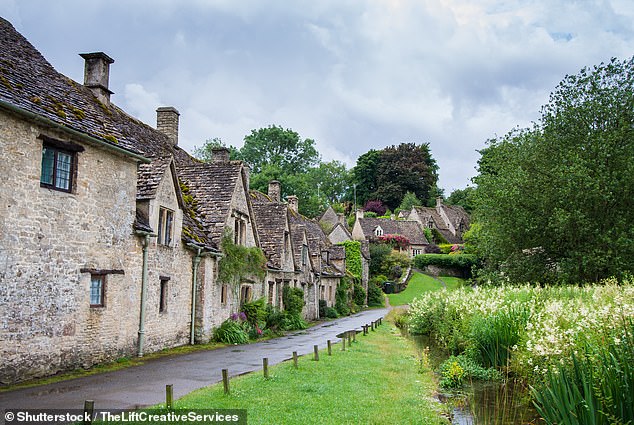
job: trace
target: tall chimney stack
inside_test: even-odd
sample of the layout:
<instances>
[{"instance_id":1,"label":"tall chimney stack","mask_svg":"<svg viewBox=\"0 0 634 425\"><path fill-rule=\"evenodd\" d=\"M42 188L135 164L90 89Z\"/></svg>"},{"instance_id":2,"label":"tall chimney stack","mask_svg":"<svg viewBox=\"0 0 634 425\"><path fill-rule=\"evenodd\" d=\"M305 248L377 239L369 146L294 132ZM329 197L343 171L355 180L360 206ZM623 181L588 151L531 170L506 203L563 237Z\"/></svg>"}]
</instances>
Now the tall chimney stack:
<instances>
[{"instance_id":1,"label":"tall chimney stack","mask_svg":"<svg viewBox=\"0 0 634 425\"><path fill-rule=\"evenodd\" d=\"M268 188L268 194L271 199L275 202L280 202L281 198L281 186L279 181L275 180L271 180L269 183Z\"/></svg>"},{"instance_id":2,"label":"tall chimney stack","mask_svg":"<svg viewBox=\"0 0 634 425\"><path fill-rule=\"evenodd\" d=\"M167 135L173 147L178 146L179 118L179 111L173 107L160 107L156 109L157 115L157 130Z\"/></svg>"},{"instance_id":3,"label":"tall chimney stack","mask_svg":"<svg viewBox=\"0 0 634 425\"><path fill-rule=\"evenodd\" d=\"M288 204L290 209L294 211L296 213L298 213L298 197L294 195L288 195L287 198Z\"/></svg>"},{"instance_id":4,"label":"tall chimney stack","mask_svg":"<svg viewBox=\"0 0 634 425\"><path fill-rule=\"evenodd\" d=\"M95 52L93 53L84 53L80 55L85 61L84 83L101 102L108 105L110 101L110 95L114 93L109 90L109 66L115 61L103 52Z\"/></svg>"}]
</instances>

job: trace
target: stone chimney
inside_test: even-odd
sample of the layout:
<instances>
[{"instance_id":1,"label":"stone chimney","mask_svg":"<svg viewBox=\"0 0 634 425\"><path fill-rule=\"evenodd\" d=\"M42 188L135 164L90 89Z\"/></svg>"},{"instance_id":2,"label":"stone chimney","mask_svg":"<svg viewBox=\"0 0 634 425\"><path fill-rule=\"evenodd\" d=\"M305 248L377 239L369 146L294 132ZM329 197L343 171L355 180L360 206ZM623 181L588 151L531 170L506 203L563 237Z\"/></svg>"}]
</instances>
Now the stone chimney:
<instances>
[{"instance_id":1,"label":"stone chimney","mask_svg":"<svg viewBox=\"0 0 634 425\"><path fill-rule=\"evenodd\" d=\"M356 212L356 217L357 219L364 218L364 210L362 208L358 208Z\"/></svg>"},{"instance_id":2,"label":"stone chimney","mask_svg":"<svg viewBox=\"0 0 634 425\"><path fill-rule=\"evenodd\" d=\"M214 163L228 163L229 161L230 156L230 152L228 148L224 147L217 147L212 149L212 155L211 162Z\"/></svg>"},{"instance_id":3,"label":"stone chimney","mask_svg":"<svg viewBox=\"0 0 634 425\"><path fill-rule=\"evenodd\" d=\"M290 209L294 211L296 213L298 213L298 197L294 195L288 195L287 198L288 204Z\"/></svg>"},{"instance_id":4,"label":"stone chimney","mask_svg":"<svg viewBox=\"0 0 634 425\"><path fill-rule=\"evenodd\" d=\"M268 194L271 199L276 202L280 202L281 198L281 186L279 181L275 180L271 180L269 183L268 188Z\"/></svg>"},{"instance_id":5,"label":"stone chimney","mask_svg":"<svg viewBox=\"0 0 634 425\"><path fill-rule=\"evenodd\" d=\"M157 130L167 135L173 147L178 146L179 118L179 111L173 107L160 107L156 109L157 115Z\"/></svg>"},{"instance_id":6,"label":"stone chimney","mask_svg":"<svg viewBox=\"0 0 634 425\"><path fill-rule=\"evenodd\" d=\"M443 205L443 201L442 197L438 196L437 198L436 196L436 210L440 213L441 210Z\"/></svg>"},{"instance_id":7,"label":"stone chimney","mask_svg":"<svg viewBox=\"0 0 634 425\"><path fill-rule=\"evenodd\" d=\"M109 90L109 66L115 61L103 52L96 52L94 53L84 53L80 55L85 61L84 83L101 102L107 105L110 103L110 95L114 93Z\"/></svg>"}]
</instances>

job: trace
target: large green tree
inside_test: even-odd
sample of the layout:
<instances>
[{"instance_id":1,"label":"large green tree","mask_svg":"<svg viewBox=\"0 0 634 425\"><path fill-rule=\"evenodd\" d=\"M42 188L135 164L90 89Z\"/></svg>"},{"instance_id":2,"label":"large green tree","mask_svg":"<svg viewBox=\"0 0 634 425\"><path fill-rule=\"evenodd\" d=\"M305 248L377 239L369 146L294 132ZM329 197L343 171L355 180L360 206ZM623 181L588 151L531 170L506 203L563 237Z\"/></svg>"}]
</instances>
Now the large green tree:
<instances>
[{"instance_id":1,"label":"large green tree","mask_svg":"<svg viewBox=\"0 0 634 425\"><path fill-rule=\"evenodd\" d=\"M474 196L476 218L481 226L478 238L478 250L492 270L502 271L513 280L535 280L543 282L595 282L603 278L634 272L634 96L634 58L624 61L613 60L608 63L581 70L579 74L566 76L551 95L549 103L543 107L540 121L530 129L515 130L503 137L489 141L488 147L481 152L478 175L474 180L477 186Z\"/></svg>"},{"instance_id":2,"label":"large green tree","mask_svg":"<svg viewBox=\"0 0 634 425\"><path fill-rule=\"evenodd\" d=\"M364 205L366 201L371 200L377 188L377 171L380 160L380 151L374 150L370 150L359 157L355 166L352 171L354 180L356 199L357 205Z\"/></svg>"},{"instance_id":3,"label":"large green tree","mask_svg":"<svg viewBox=\"0 0 634 425\"><path fill-rule=\"evenodd\" d=\"M290 129L284 129L280 126L271 125L271 126L254 130L244 138L244 144L240 151L239 158L248 163L253 173L260 173L266 165L278 165L282 171L288 174L306 173L310 168L317 166L321 160L313 139L302 139L297 132Z\"/></svg>"}]
</instances>

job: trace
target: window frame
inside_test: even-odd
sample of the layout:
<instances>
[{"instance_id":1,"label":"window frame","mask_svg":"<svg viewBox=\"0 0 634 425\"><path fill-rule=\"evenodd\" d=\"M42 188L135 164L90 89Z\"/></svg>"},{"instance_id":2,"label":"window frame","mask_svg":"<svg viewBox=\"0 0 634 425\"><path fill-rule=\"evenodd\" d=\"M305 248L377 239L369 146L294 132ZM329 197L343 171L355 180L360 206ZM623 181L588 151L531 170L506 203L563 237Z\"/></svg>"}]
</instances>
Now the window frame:
<instances>
[{"instance_id":1,"label":"window frame","mask_svg":"<svg viewBox=\"0 0 634 425\"><path fill-rule=\"evenodd\" d=\"M169 277L160 277L159 296L159 313L167 313L167 306L169 286L168 286L170 279Z\"/></svg>"},{"instance_id":2,"label":"window frame","mask_svg":"<svg viewBox=\"0 0 634 425\"><path fill-rule=\"evenodd\" d=\"M89 296L89 303L91 308L104 308L106 305L106 276L108 275L101 273L91 273L90 277ZM100 303L93 303L93 290L94 292L93 283L98 280L100 283L98 291L99 291L99 299Z\"/></svg>"},{"instance_id":3,"label":"window frame","mask_svg":"<svg viewBox=\"0 0 634 425\"><path fill-rule=\"evenodd\" d=\"M165 246L172 246L173 241L174 223L174 211L166 207L160 206L159 209L159 213L157 229L157 244Z\"/></svg>"},{"instance_id":4,"label":"window frame","mask_svg":"<svg viewBox=\"0 0 634 425\"><path fill-rule=\"evenodd\" d=\"M68 193L72 193L75 186L75 181L77 162L77 156L76 151L62 147L45 141L42 146L42 156L40 172L40 186L45 188ZM50 178L51 182L44 181L45 175L44 173L45 155L47 151L52 152L53 156L50 173ZM60 155L64 155L70 157L67 171L60 167ZM60 171L66 173L65 175L68 187L62 187L60 182L64 180L60 175Z\"/></svg>"}]
</instances>

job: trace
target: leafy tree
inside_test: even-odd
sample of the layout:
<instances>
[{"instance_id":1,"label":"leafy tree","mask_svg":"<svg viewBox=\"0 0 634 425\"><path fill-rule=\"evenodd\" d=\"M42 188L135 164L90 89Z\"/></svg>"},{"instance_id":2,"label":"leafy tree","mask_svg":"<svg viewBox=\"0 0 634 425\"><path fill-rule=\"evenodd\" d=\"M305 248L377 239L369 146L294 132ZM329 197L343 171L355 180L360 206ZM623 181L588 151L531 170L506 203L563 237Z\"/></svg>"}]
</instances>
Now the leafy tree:
<instances>
[{"instance_id":1,"label":"leafy tree","mask_svg":"<svg viewBox=\"0 0 634 425\"><path fill-rule=\"evenodd\" d=\"M356 188L356 196L358 205L362 205L366 202L371 199L377 188L377 171L380 160L380 151L374 150L370 150L358 158L355 166L352 171Z\"/></svg>"},{"instance_id":2,"label":"leafy tree","mask_svg":"<svg viewBox=\"0 0 634 425\"><path fill-rule=\"evenodd\" d=\"M432 157L428 143L417 145L413 143L401 143L400 145L388 147L381 151L380 159L377 169L377 188L375 192L376 199L380 199L392 210L399 206L405 194L409 191L415 194L420 200L427 202L433 194L433 190L436 186L438 166Z\"/></svg>"},{"instance_id":3,"label":"leafy tree","mask_svg":"<svg viewBox=\"0 0 634 425\"><path fill-rule=\"evenodd\" d=\"M548 104L543 107L540 121L531 128L512 131L504 137L492 140L481 153L474 197L476 217L481 226L477 236L478 253L484 257L490 269L502 271L513 280L538 280L544 282L595 282L608 276L621 276L634 271L634 209L630 206L634 193L634 58L623 61L613 60L608 63L582 69L579 74L565 77L552 94Z\"/></svg>"},{"instance_id":4,"label":"leafy tree","mask_svg":"<svg viewBox=\"0 0 634 425\"><path fill-rule=\"evenodd\" d=\"M250 135L246 136L244 140L244 145L240 150L240 158L249 164L253 173L259 174L267 164L278 165L284 173L289 174L305 173L311 168L317 166L320 160L320 156L316 149L314 140L310 139L302 140L298 133L290 129L284 129L280 126L272 125L268 127L252 130Z\"/></svg>"},{"instance_id":5,"label":"leafy tree","mask_svg":"<svg viewBox=\"0 0 634 425\"><path fill-rule=\"evenodd\" d=\"M323 200L325 204L333 204L341 202L349 193L352 183L352 173L346 168L345 164L339 161L334 160L329 162L320 162L318 166L310 169L306 175L307 183L312 187L313 191L317 190L320 200Z\"/></svg>"},{"instance_id":6,"label":"leafy tree","mask_svg":"<svg viewBox=\"0 0 634 425\"><path fill-rule=\"evenodd\" d=\"M413 192L408 191L403 198L398 208L400 210L409 211L415 206L420 206L424 205L422 203L416 196Z\"/></svg>"},{"instance_id":7,"label":"leafy tree","mask_svg":"<svg viewBox=\"0 0 634 425\"><path fill-rule=\"evenodd\" d=\"M377 200L370 200L365 203L364 207L364 211L367 213L376 213L378 217L379 216L383 216L386 212L387 208L381 201Z\"/></svg>"},{"instance_id":8,"label":"leafy tree","mask_svg":"<svg viewBox=\"0 0 634 425\"><path fill-rule=\"evenodd\" d=\"M213 155L212 151L216 148L222 147L227 148L226 144L219 138L213 138L211 139L207 139L204 144L200 147L194 147L193 152L193 156L203 161L207 162L211 161ZM230 159L238 159L240 154L238 149L232 146L229 146L230 154Z\"/></svg>"},{"instance_id":9,"label":"leafy tree","mask_svg":"<svg viewBox=\"0 0 634 425\"><path fill-rule=\"evenodd\" d=\"M464 189L455 189L444 202L448 205L457 205L463 207L470 214L473 210L473 203L472 198L475 188L471 186L469 186Z\"/></svg>"}]
</instances>

